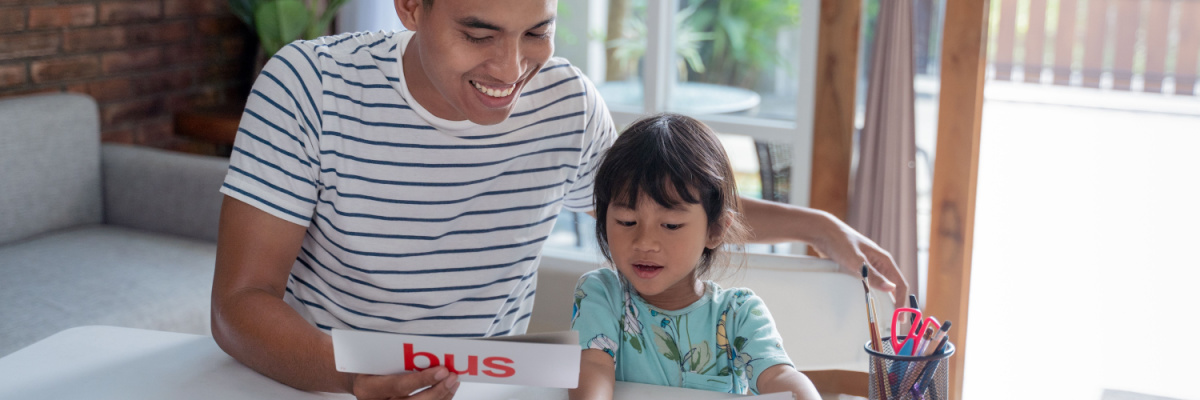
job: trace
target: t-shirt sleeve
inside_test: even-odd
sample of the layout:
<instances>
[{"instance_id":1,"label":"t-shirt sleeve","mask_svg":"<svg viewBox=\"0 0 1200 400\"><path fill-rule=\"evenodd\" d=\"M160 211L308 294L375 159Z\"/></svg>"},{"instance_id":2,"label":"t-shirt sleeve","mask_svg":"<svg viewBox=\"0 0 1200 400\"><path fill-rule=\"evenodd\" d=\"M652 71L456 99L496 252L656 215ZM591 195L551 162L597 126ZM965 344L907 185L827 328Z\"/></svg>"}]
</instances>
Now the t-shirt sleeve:
<instances>
[{"instance_id":1,"label":"t-shirt sleeve","mask_svg":"<svg viewBox=\"0 0 1200 400\"><path fill-rule=\"evenodd\" d=\"M737 332L732 344L740 349L738 353L743 362L750 367L746 370L750 374L748 382L750 389L753 393L758 394L757 381L759 374L769 368L778 364L794 365L788 356L782 344L782 338L777 330L771 315L762 299L746 289L742 289L735 300L737 302L735 322L737 327Z\"/></svg>"},{"instance_id":2,"label":"t-shirt sleeve","mask_svg":"<svg viewBox=\"0 0 1200 400\"><path fill-rule=\"evenodd\" d=\"M610 114L604 101L591 81L585 75L579 74L586 101L586 110L585 139L584 148L578 172L564 202L564 206L568 211L584 212L592 210L594 205L592 197L594 174L600 163L603 155L616 139L617 133Z\"/></svg>"},{"instance_id":3,"label":"t-shirt sleeve","mask_svg":"<svg viewBox=\"0 0 1200 400\"><path fill-rule=\"evenodd\" d=\"M574 295L574 303L572 317L572 329L578 331L582 350L598 349L606 352L616 360L621 338L619 320L621 305L621 293L620 282L611 270L599 269L584 274L578 281Z\"/></svg>"},{"instance_id":4,"label":"t-shirt sleeve","mask_svg":"<svg viewBox=\"0 0 1200 400\"><path fill-rule=\"evenodd\" d=\"M321 93L321 77L314 64L314 53L304 44L294 43L281 49L265 66L254 84L241 120L230 159L230 165L220 192L287 221L308 227L316 206L320 170L318 140L321 127L320 112L317 106Z\"/></svg>"}]
</instances>

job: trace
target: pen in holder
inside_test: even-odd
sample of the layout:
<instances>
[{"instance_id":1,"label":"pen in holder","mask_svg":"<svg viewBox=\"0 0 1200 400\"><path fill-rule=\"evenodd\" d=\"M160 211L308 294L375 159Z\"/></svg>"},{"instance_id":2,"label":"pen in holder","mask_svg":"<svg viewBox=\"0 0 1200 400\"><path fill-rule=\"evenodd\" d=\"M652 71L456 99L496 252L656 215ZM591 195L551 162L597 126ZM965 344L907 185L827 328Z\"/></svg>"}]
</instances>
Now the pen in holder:
<instances>
[{"instance_id":1,"label":"pen in holder","mask_svg":"<svg viewBox=\"0 0 1200 400\"><path fill-rule=\"evenodd\" d=\"M870 341L863 346L871 359L869 363L869 399L874 400L941 400L948 399L948 381L949 359L955 351L953 344L947 341L941 349L927 356L905 356L895 355L890 337L883 339L881 351L872 350ZM890 394L880 393L878 389L885 384ZM905 337L899 336L900 341Z\"/></svg>"}]
</instances>

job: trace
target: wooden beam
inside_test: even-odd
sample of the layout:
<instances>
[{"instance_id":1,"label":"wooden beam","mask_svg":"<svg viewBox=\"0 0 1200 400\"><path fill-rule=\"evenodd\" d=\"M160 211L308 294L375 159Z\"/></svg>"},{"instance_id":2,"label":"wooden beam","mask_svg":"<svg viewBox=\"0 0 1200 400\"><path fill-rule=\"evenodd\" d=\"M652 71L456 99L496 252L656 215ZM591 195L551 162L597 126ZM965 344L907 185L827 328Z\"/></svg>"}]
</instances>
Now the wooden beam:
<instances>
[{"instance_id":1,"label":"wooden beam","mask_svg":"<svg viewBox=\"0 0 1200 400\"><path fill-rule=\"evenodd\" d=\"M812 159L812 177L809 207L829 212L840 219L845 219L849 206L849 180L854 127L858 45L860 24L861 2L852 0L820 0L820 25L817 55L817 72L815 95Z\"/></svg>"},{"instance_id":2,"label":"wooden beam","mask_svg":"<svg viewBox=\"0 0 1200 400\"><path fill-rule=\"evenodd\" d=\"M949 335L957 350L950 364L949 399L962 399L963 367L967 348L968 306L982 110L989 6L989 0L954 0L946 3L942 53L941 88L932 199L932 213L926 312L954 322Z\"/></svg>"}]
</instances>

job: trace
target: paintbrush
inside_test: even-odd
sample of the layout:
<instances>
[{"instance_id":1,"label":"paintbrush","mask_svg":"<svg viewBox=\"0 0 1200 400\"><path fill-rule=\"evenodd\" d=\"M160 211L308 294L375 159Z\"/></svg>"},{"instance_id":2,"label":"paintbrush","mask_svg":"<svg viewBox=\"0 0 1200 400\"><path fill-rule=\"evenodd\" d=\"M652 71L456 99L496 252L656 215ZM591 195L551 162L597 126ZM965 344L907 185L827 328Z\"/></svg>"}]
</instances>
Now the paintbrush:
<instances>
[{"instance_id":1,"label":"paintbrush","mask_svg":"<svg viewBox=\"0 0 1200 400\"><path fill-rule=\"evenodd\" d=\"M869 323L869 331L871 338L871 345L873 350L882 353L882 341L878 329L876 309L873 297L867 281L868 271L868 266L864 263L861 269L862 280L866 299L866 304ZM878 357L873 357L878 374L879 379L876 379L877 391L880 395L886 396L884 399L892 398L889 386L885 381L887 373Z\"/></svg>"}]
</instances>

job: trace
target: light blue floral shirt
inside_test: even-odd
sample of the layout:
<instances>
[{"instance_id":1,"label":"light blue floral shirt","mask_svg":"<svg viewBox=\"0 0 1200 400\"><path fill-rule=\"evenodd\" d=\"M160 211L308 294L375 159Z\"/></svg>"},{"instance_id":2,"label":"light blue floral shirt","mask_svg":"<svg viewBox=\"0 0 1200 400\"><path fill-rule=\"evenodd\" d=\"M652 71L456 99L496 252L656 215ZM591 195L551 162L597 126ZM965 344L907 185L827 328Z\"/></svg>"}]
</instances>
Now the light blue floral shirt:
<instances>
[{"instance_id":1,"label":"light blue floral shirt","mask_svg":"<svg viewBox=\"0 0 1200 400\"><path fill-rule=\"evenodd\" d=\"M757 376L769 367L780 364L794 365L782 347L782 340L764 303L747 288L723 289L711 281L706 282L707 290L700 300L679 310L671 311L659 309L647 303L613 269L603 268L586 273L577 283L571 329L578 330L582 349L600 349L614 357L616 380L743 394L750 392L757 394Z\"/></svg>"}]
</instances>

